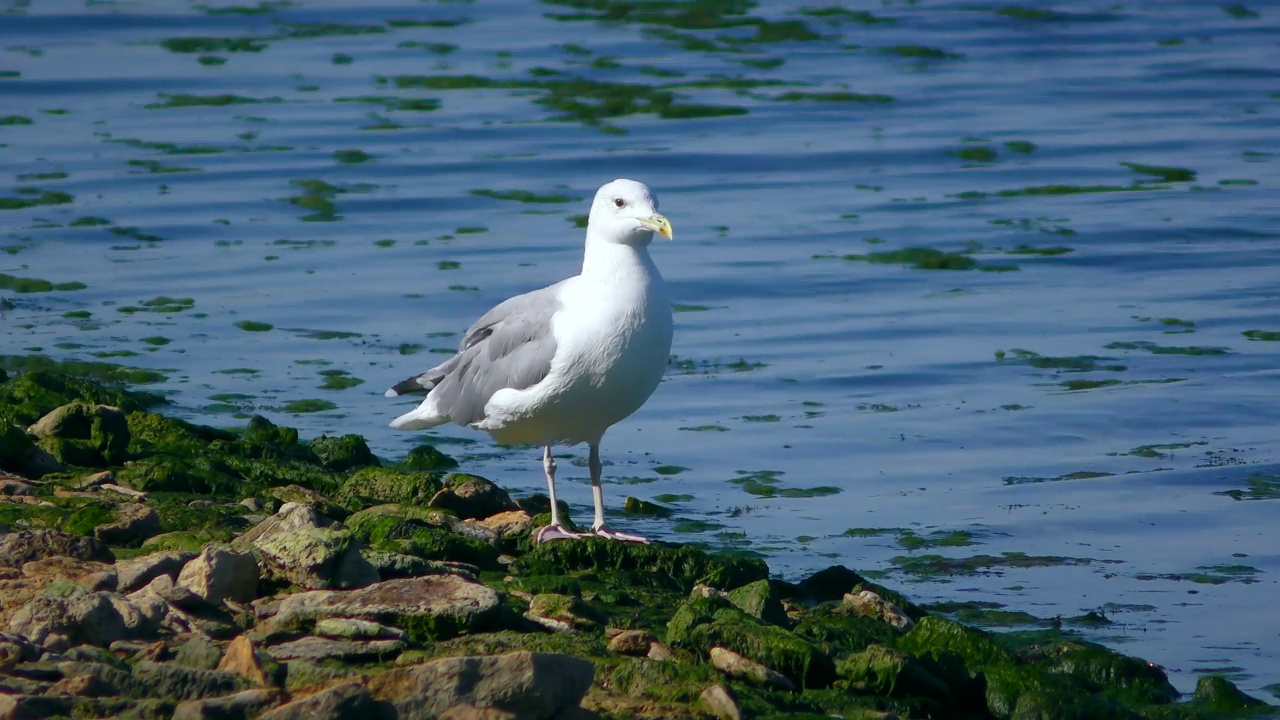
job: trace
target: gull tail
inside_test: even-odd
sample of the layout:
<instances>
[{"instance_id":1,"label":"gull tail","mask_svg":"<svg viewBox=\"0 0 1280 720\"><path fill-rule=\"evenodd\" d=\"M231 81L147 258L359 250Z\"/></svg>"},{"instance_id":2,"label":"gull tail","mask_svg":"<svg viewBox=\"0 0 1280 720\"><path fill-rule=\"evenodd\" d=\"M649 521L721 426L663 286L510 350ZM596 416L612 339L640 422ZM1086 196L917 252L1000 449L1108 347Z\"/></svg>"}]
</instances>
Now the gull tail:
<instances>
[{"instance_id":1,"label":"gull tail","mask_svg":"<svg viewBox=\"0 0 1280 720\"><path fill-rule=\"evenodd\" d=\"M428 398L413 410L398 417L391 422L390 426L395 429L408 431L425 429L448 423L450 417L441 415L436 409L432 400Z\"/></svg>"}]
</instances>

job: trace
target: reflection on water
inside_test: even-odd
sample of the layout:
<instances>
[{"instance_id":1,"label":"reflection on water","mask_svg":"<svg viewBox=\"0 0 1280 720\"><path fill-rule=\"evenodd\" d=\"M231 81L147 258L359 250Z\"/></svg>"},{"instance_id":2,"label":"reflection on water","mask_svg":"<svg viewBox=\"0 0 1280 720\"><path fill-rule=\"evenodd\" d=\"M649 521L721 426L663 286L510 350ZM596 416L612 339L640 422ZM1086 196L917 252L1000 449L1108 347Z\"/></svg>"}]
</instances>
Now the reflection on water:
<instances>
[{"instance_id":1,"label":"reflection on water","mask_svg":"<svg viewBox=\"0 0 1280 720\"><path fill-rule=\"evenodd\" d=\"M1273 517L1278 473L1275 394L1280 334L1275 69L1262 61L1277 40L1275 12L1184 1L1078 12L929 4L767 6L696 22L672 9L634 10L629 22L601 21L577 3L405 4L363 8L309 1L177 10L168 3L9 6L0 28L0 243L1 352L109 361L164 374L159 384L191 418L230 425L255 412L314 434L361 432L382 455L396 459L421 440L385 428L401 406L380 396L385 386L456 346L457 334L494 302L576 272L586 200L604 180L635 176L658 190L682 240L654 249L677 302L676 359L654 399L606 438L611 505L630 495L677 507L675 518L633 521L647 534L763 552L788 576L835 562L884 572L924 600L984 597L1045 619L1099 610L1113 622L1090 633L1166 665L1184 691L1200 671L1225 669L1255 692L1277 676L1280 658L1266 643L1280 628L1266 595L1279 570ZM477 471L525 492L542 487L530 450L497 448L457 428L435 437ZM568 499L581 514L590 506L578 449L564 462Z\"/></svg>"}]
</instances>

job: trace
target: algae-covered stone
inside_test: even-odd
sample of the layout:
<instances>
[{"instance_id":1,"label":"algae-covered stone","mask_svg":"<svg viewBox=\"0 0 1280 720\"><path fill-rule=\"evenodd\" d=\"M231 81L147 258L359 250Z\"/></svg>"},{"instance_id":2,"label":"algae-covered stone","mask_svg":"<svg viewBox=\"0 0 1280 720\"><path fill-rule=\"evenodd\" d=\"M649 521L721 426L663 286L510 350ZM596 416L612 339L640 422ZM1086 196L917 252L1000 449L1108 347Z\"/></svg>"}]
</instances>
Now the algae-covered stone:
<instances>
[{"instance_id":1,"label":"algae-covered stone","mask_svg":"<svg viewBox=\"0 0 1280 720\"><path fill-rule=\"evenodd\" d=\"M378 461L369 448L364 438L355 434L348 434L337 437L319 436L306 444L325 467L333 471L342 472L358 467L379 465Z\"/></svg>"},{"instance_id":2,"label":"algae-covered stone","mask_svg":"<svg viewBox=\"0 0 1280 720\"><path fill-rule=\"evenodd\" d=\"M518 509L507 492L485 478L461 473L456 473L445 477L444 487L429 500L428 506L450 511L458 517L466 519L483 519L500 513Z\"/></svg>"},{"instance_id":3,"label":"algae-covered stone","mask_svg":"<svg viewBox=\"0 0 1280 720\"><path fill-rule=\"evenodd\" d=\"M458 467L458 461L429 445L423 445L411 449L403 461L403 465L410 469L422 472L438 472L447 471Z\"/></svg>"},{"instance_id":4,"label":"algae-covered stone","mask_svg":"<svg viewBox=\"0 0 1280 720\"><path fill-rule=\"evenodd\" d=\"M845 680L849 688L855 692L897 697L920 696L930 697L950 705L951 697L949 687L908 654L879 645L871 645L865 650L838 661L836 667L837 675Z\"/></svg>"},{"instance_id":5,"label":"algae-covered stone","mask_svg":"<svg viewBox=\"0 0 1280 720\"><path fill-rule=\"evenodd\" d=\"M840 656L861 651L873 644L889 645L895 642L900 634L890 626L874 618L836 614L826 615L810 612L791 629L795 634L812 642L832 656Z\"/></svg>"},{"instance_id":6,"label":"algae-covered stone","mask_svg":"<svg viewBox=\"0 0 1280 720\"><path fill-rule=\"evenodd\" d=\"M280 532L260 539L254 543L268 577L277 578L306 589L345 588L364 586L379 581L378 571L360 555L360 544L349 531L330 528L305 528L287 532Z\"/></svg>"},{"instance_id":7,"label":"algae-covered stone","mask_svg":"<svg viewBox=\"0 0 1280 720\"><path fill-rule=\"evenodd\" d=\"M153 509L141 503L123 503L114 507L111 520L94 528L93 533L98 539L111 546L136 546L161 530L159 517Z\"/></svg>"},{"instance_id":8,"label":"algae-covered stone","mask_svg":"<svg viewBox=\"0 0 1280 720\"><path fill-rule=\"evenodd\" d=\"M776 587L768 580L760 580L729 591L727 599L749 615L779 626L788 627L790 623L781 603L781 597Z\"/></svg>"},{"instance_id":9,"label":"algae-covered stone","mask_svg":"<svg viewBox=\"0 0 1280 720\"><path fill-rule=\"evenodd\" d=\"M594 630L601 626L604 619L596 610L579 597L575 596L551 593L540 593L532 598L524 618L555 631Z\"/></svg>"},{"instance_id":10,"label":"algae-covered stone","mask_svg":"<svg viewBox=\"0 0 1280 720\"><path fill-rule=\"evenodd\" d=\"M1192 706L1218 712L1235 712L1246 711L1260 707L1264 707L1268 704L1242 692L1230 681L1224 677L1216 675L1210 675L1199 678L1192 701Z\"/></svg>"},{"instance_id":11,"label":"algae-covered stone","mask_svg":"<svg viewBox=\"0 0 1280 720\"><path fill-rule=\"evenodd\" d=\"M246 602L256 597L259 575L257 563L251 554L226 546L210 545L202 548L199 554L184 565L177 579L177 584L185 586L201 598L211 603L219 603L227 599L239 602Z\"/></svg>"},{"instance_id":12,"label":"algae-covered stone","mask_svg":"<svg viewBox=\"0 0 1280 720\"><path fill-rule=\"evenodd\" d=\"M348 517L349 513L344 507L332 501L323 494L313 489L294 484L269 488L266 492L267 496L276 500L283 504L292 503L309 506L322 516L340 521Z\"/></svg>"},{"instance_id":13,"label":"algae-covered stone","mask_svg":"<svg viewBox=\"0 0 1280 720\"><path fill-rule=\"evenodd\" d=\"M987 711L1000 720L1042 718L1046 720L1139 720L1140 716L1102 695L1074 686L1061 677L1051 675L1032 665L999 664L987 667L983 672L987 684L986 695Z\"/></svg>"},{"instance_id":14,"label":"algae-covered stone","mask_svg":"<svg viewBox=\"0 0 1280 720\"><path fill-rule=\"evenodd\" d=\"M63 464L86 467L98 467L122 463L128 456L130 432L125 415L120 409L113 406L74 402L54 409L29 428L28 432L39 439L37 444Z\"/></svg>"},{"instance_id":15,"label":"algae-covered stone","mask_svg":"<svg viewBox=\"0 0 1280 720\"><path fill-rule=\"evenodd\" d=\"M719 588L736 587L768 577L768 568L762 560L710 554L697 548L656 543L649 545L617 542L598 538L586 538L568 542L544 543L535 547L515 564L514 569L523 576L560 575L582 572L592 572L600 575L615 574L617 583L640 587L658 587L687 593L695 584L702 583Z\"/></svg>"},{"instance_id":16,"label":"algae-covered stone","mask_svg":"<svg viewBox=\"0 0 1280 720\"><path fill-rule=\"evenodd\" d=\"M17 375L0 385L0 405L6 408L13 422L29 425L56 408L77 401L86 403L116 407L127 413L165 402L162 397L149 393L128 391L115 387L109 387L90 380L47 371L32 371Z\"/></svg>"},{"instance_id":17,"label":"algae-covered stone","mask_svg":"<svg viewBox=\"0 0 1280 720\"><path fill-rule=\"evenodd\" d=\"M1169 704L1180 696L1162 670L1140 658L1125 656L1093 643L1077 642L1063 642L1032 647L1036 665L1049 673L1065 677L1074 684L1089 690L1103 692L1114 698L1133 705Z\"/></svg>"},{"instance_id":18,"label":"algae-covered stone","mask_svg":"<svg viewBox=\"0 0 1280 720\"><path fill-rule=\"evenodd\" d=\"M896 644L898 648L917 656L927 656L944 651L952 652L961 658L970 674L975 675L990 666L1016 663L1016 658L1012 653L997 642L991 634L981 630L970 628L942 618L925 617Z\"/></svg>"},{"instance_id":19,"label":"algae-covered stone","mask_svg":"<svg viewBox=\"0 0 1280 720\"><path fill-rule=\"evenodd\" d=\"M711 664L717 669L731 677L748 681L766 687L787 691L795 691L795 685L789 678L761 664L750 660L739 654L720 646L711 647L709 654Z\"/></svg>"},{"instance_id":20,"label":"algae-covered stone","mask_svg":"<svg viewBox=\"0 0 1280 720\"><path fill-rule=\"evenodd\" d=\"M667 625L666 641L670 645L690 650L704 656L715 646L725 647L786 676L800 687L820 688L829 686L835 677L834 665L830 658L809 642L783 629L756 619L719 597L693 599L680 606Z\"/></svg>"},{"instance_id":21,"label":"algae-covered stone","mask_svg":"<svg viewBox=\"0 0 1280 720\"><path fill-rule=\"evenodd\" d=\"M45 472L33 472L31 460L31 455L36 449L34 438L23 429L10 421L0 414L0 468L5 468L17 472L26 472L37 478Z\"/></svg>"},{"instance_id":22,"label":"algae-covered stone","mask_svg":"<svg viewBox=\"0 0 1280 720\"><path fill-rule=\"evenodd\" d=\"M345 481L337 495L339 500L349 506L391 503L425 505L441 488L439 476L431 473L380 467L366 467L352 473Z\"/></svg>"},{"instance_id":23,"label":"algae-covered stone","mask_svg":"<svg viewBox=\"0 0 1280 720\"><path fill-rule=\"evenodd\" d=\"M499 550L487 542L456 531L465 530L454 517L445 511L405 505L381 505L353 514L346 523L353 533L377 550L415 556L429 560L453 561L489 567L495 566Z\"/></svg>"},{"instance_id":24,"label":"algae-covered stone","mask_svg":"<svg viewBox=\"0 0 1280 720\"><path fill-rule=\"evenodd\" d=\"M20 568L25 563L43 558L61 556L90 561L109 562L114 561L114 556L104 543L92 537L81 537L55 530L20 531L0 533L0 567Z\"/></svg>"}]
</instances>

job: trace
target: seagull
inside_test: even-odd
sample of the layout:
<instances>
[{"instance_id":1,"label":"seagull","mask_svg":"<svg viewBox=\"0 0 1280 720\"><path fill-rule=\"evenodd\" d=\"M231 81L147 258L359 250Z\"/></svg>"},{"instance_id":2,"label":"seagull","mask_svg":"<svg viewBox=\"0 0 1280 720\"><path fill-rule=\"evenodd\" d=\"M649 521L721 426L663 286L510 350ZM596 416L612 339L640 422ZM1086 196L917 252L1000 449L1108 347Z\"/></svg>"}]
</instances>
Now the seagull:
<instances>
[{"instance_id":1,"label":"seagull","mask_svg":"<svg viewBox=\"0 0 1280 720\"><path fill-rule=\"evenodd\" d=\"M551 524L540 529L535 542L596 536L626 542L649 543L645 537L613 530L606 525L601 477L600 443L606 430L638 410L658 387L668 363L673 333L672 313L666 285L647 249L656 233L671 240L672 225L658 210L658 199L644 183L619 178L602 186L596 193L589 214L581 273L553 285L507 299L482 316L464 335L457 354L436 367L398 383L385 393L389 397L426 390L427 396L416 408L389 423L398 430L420 430L450 422L488 432L498 443L541 445L551 505ZM572 445L586 442L595 510L591 533L572 532L562 524L556 498L554 444Z\"/></svg>"}]
</instances>

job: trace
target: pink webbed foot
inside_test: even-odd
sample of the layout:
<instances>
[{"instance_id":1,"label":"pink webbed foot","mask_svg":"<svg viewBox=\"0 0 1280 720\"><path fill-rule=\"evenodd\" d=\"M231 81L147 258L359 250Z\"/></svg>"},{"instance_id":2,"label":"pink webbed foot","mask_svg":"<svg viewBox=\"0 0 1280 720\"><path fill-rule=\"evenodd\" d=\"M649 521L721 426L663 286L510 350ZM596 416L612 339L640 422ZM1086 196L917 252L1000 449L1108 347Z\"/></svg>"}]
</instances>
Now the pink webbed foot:
<instances>
[{"instance_id":1,"label":"pink webbed foot","mask_svg":"<svg viewBox=\"0 0 1280 720\"><path fill-rule=\"evenodd\" d=\"M562 525L549 525L540 529L535 538L535 544L556 540L566 540L577 539L590 536L590 533L578 533L569 530Z\"/></svg>"},{"instance_id":2,"label":"pink webbed foot","mask_svg":"<svg viewBox=\"0 0 1280 720\"><path fill-rule=\"evenodd\" d=\"M650 544L649 540L642 536L616 531L603 526L594 530L596 536L616 541L646 544Z\"/></svg>"}]
</instances>

